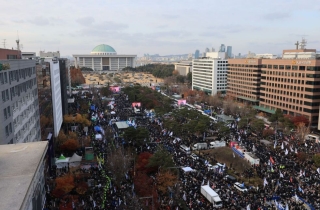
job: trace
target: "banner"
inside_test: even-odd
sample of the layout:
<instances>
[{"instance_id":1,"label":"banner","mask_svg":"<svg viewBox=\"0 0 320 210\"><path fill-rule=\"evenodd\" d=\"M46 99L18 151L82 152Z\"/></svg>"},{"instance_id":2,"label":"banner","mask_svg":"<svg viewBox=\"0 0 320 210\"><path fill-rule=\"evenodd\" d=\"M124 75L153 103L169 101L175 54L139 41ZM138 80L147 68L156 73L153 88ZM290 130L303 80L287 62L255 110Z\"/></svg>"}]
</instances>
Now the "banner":
<instances>
[{"instance_id":1,"label":"banner","mask_svg":"<svg viewBox=\"0 0 320 210\"><path fill-rule=\"evenodd\" d=\"M120 91L120 87L118 86L111 86L110 88L110 92L111 91L115 93Z\"/></svg>"},{"instance_id":2,"label":"banner","mask_svg":"<svg viewBox=\"0 0 320 210\"><path fill-rule=\"evenodd\" d=\"M133 102L132 105L132 107L141 107L141 102Z\"/></svg>"},{"instance_id":3,"label":"banner","mask_svg":"<svg viewBox=\"0 0 320 210\"><path fill-rule=\"evenodd\" d=\"M186 100L185 99L182 99L178 100L178 105L186 105Z\"/></svg>"}]
</instances>

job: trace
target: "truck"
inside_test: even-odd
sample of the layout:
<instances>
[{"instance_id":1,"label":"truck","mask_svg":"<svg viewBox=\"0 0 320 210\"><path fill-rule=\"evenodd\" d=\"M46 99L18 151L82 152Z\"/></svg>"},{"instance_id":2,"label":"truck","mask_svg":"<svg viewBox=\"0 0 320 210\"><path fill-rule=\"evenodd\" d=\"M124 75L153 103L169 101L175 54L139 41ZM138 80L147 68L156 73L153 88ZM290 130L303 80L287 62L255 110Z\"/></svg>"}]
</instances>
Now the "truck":
<instances>
[{"instance_id":1,"label":"truck","mask_svg":"<svg viewBox=\"0 0 320 210\"><path fill-rule=\"evenodd\" d=\"M193 145L192 149L195 150L201 150L209 148L208 147L207 143L197 143Z\"/></svg>"},{"instance_id":2,"label":"truck","mask_svg":"<svg viewBox=\"0 0 320 210\"><path fill-rule=\"evenodd\" d=\"M212 141L214 142L210 142L209 147L209 148L213 149L211 148L224 147L226 146L226 142L224 141Z\"/></svg>"},{"instance_id":3,"label":"truck","mask_svg":"<svg viewBox=\"0 0 320 210\"><path fill-rule=\"evenodd\" d=\"M203 185L200 190L202 195L211 203L212 203L213 207L217 208L222 207L222 201L217 193L208 185Z\"/></svg>"}]
</instances>

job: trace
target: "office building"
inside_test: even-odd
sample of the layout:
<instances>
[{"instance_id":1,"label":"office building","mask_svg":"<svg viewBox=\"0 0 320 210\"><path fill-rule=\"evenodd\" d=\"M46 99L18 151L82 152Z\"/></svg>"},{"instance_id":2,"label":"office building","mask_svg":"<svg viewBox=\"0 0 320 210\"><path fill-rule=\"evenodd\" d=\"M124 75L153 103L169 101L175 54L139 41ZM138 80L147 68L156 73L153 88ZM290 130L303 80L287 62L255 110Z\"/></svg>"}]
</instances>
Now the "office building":
<instances>
[{"instance_id":1,"label":"office building","mask_svg":"<svg viewBox=\"0 0 320 210\"><path fill-rule=\"evenodd\" d=\"M211 52L215 52L215 48L212 47Z\"/></svg>"},{"instance_id":2,"label":"office building","mask_svg":"<svg viewBox=\"0 0 320 210\"><path fill-rule=\"evenodd\" d=\"M200 52L201 51L197 50L196 49L194 58L196 59L200 57Z\"/></svg>"},{"instance_id":3,"label":"office building","mask_svg":"<svg viewBox=\"0 0 320 210\"><path fill-rule=\"evenodd\" d=\"M0 60L16 59L21 59L21 52L20 50L6 49L0 48Z\"/></svg>"},{"instance_id":4,"label":"office building","mask_svg":"<svg viewBox=\"0 0 320 210\"><path fill-rule=\"evenodd\" d=\"M192 61L181 61L179 62L174 64L175 66L175 71L176 69L179 73L179 75L186 76L188 75L188 73L192 72Z\"/></svg>"},{"instance_id":5,"label":"office building","mask_svg":"<svg viewBox=\"0 0 320 210\"><path fill-rule=\"evenodd\" d=\"M232 46L227 46L227 57L230 58L232 57Z\"/></svg>"},{"instance_id":6,"label":"office building","mask_svg":"<svg viewBox=\"0 0 320 210\"><path fill-rule=\"evenodd\" d=\"M105 71L103 70L117 71L121 70L126 67L135 67L135 61L137 56L135 55L118 55L115 50L111 46L103 44L97 46L92 50L90 54L77 54L73 55L73 56L75 60L75 66L78 68L85 68L96 71Z\"/></svg>"},{"instance_id":7,"label":"office building","mask_svg":"<svg viewBox=\"0 0 320 210\"><path fill-rule=\"evenodd\" d=\"M289 50L283 50L282 58L274 58L269 56L269 58L233 59L229 59L228 82L228 88L227 95L231 96L255 105L254 108L261 111L272 114L277 109L282 110L284 114L288 114L294 116L304 116L310 120L312 128L318 125L319 116L320 94L320 88L318 88L320 84L320 56L315 49L305 49L305 42L303 39L299 49Z\"/></svg>"},{"instance_id":8,"label":"office building","mask_svg":"<svg viewBox=\"0 0 320 210\"><path fill-rule=\"evenodd\" d=\"M219 51L220 52L225 52L225 45L223 44L221 44Z\"/></svg>"},{"instance_id":9,"label":"office building","mask_svg":"<svg viewBox=\"0 0 320 210\"><path fill-rule=\"evenodd\" d=\"M222 52L208 52L205 58L198 59L194 59L192 63L192 90L201 90L205 92L210 95L214 95L220 92L224 95L226 90L227 84L227 69L228 61L226 58L226 54Z\"/></svg>"},{"instance_id":10,"label":"office building","mask_svg":"<svg viewBox=\"0 0 320 210\"><path fill-rule=\"evenodd\" d=\"M69 60L65 58L60 58L59 61L60 79L61 92L61 96L62 114L63 116L68 114L68 101L67 90L67 86L69 86L69 82L68 80L69 76L68 73L69 63L68 65Z\"/></svg>"},{"instance_id":11,"label":"office building","mask_svg":"<svg viewBox=\"0 0 320 210\"><path fill-rule=\"evenodd\" d=\"M55 57L60 58L60 52L59 51L55 52L50 52L40 51L39 53L39 57L42 58L51 57Z\"/></svg>"},{"instance_id":12,"label":"office building","mask_svg":"<svg viewBox=\"0 0 320 210\"><path fill-rule=\"evenodd\" d=\"M37 57L35 52L21 52L21 59L28 59L33 60L31 59L36 59L39 57Z\"/></svg>"},{"instance_id":13,"label":"office building","mask_svg":"<svg viewBox=\"0 0 320 210\"><path fill-rule=\"evenodd\" d=\"M34 60L25 60L17 59L15 60L0 60L0 91L2 95L2 102L0 105L0 120L1 124L0 133L0 144L19 143L37 141L41 140L40 131L40 125L37 89L36 72L35 68L36 64Z\"/></svg>"},{"instance_id":14,"label":"office building","mask_svg":"<svg viewBox=\"0 0 320 210\"><path fill-rule=\"evenodd\" d=\"M46 156L48 145L48 141L38 141L40 142L21 143L17 144L3 145L0 146L0 168L1 166L0 175L0 209L3 210L43 210L46 196L45 185L46 162Z\"/></svg>"}]
</instances>

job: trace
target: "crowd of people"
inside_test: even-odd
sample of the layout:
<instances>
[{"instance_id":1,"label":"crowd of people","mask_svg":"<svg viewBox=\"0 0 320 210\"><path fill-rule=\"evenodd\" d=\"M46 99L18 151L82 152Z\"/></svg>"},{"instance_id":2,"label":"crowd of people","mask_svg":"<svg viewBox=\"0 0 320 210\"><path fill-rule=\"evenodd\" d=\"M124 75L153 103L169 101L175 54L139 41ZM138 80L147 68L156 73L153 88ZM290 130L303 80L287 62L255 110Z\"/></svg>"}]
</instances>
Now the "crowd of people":
<instances>
[{"instance_id":1,"label":"crowd of people","mask_svg":"<svg viewBox=\"0 0 320 210\"><path fill-rule=\"evenodd\" d=\"M254 165L244 173L255 174L263 180L259 186L246 186L247 191L243 192L235 188L231 182L225 179L227 169L233 166L224 164L215 170L207 168L208 161L200 161L200 159L212 160L214 157L203 156L198 160L191 159L190 154L180 150L180 144L191 145L199 140L194 136L173 136L163 127L161 115L156 118L143 116L135 119L135 126L144 126L149 132L151 142L161 143L172 155L177 168L188 166L192 168L192 172L185 172L180 169L179 178L174 195L159 196L160 209L182 209L184 205L189 209L217 209L201 194L200 189L202 185L208 185L221 196L222 206L218 209L320 209L320 197L319 193L320 177L320 169L316 170L312 161L308 160L299 160L296 155L300 152L311 154L319 153L319 145L314 142L307 142L302 144L292 143L291 137L280 133L276 133L273 150L260 141L261 136L252 136L249 131L239 130L235 120L230 126L230 134L223 137L229 143L233 140L246 147L247 151L253 151L260 160L260 165ZM94 109L88 109L89 116L96 116L87 132L79 132L79 135L90 135L94 153L100 162L95 166L79 169L82 173L89 174L90 179L95 180L90 192L72 203L73 209L132 209L132 197L134 193L133 177L127 176L125 181L118 188L112 180L112 171L108 171L103 163L107 161L108 154L104 155L108 146L120 143L114 140L119 135L114 122L119 121L126 121L135 114L131 108L131 104L124 93L113 95L112 108L103 104L100 96L95 100ZM59 199L51 198L50 193L54 186L48 186L47 197L47 208L52 209L57 209L59 205ZM112 133L113 138L108 138L104 136L102 140L97 141L94 136L97 132L93 127L99 125L105 132ZM157 149L148 143L144 146L136 150L139 152L148 151L152 153ZM68 172L67 168L55 171L54 178ZM109 114L105 114L105 110L109 108Z\"/></svg>"}]
</instances>

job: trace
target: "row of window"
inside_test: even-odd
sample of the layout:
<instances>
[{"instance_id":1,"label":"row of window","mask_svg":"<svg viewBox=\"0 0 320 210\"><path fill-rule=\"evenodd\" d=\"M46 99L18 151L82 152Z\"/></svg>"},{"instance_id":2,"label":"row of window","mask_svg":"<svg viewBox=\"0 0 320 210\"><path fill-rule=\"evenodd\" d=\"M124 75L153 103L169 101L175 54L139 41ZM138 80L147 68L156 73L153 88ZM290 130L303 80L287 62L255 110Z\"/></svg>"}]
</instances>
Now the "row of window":
<instances>
[{"instance_id":1,"label":"row of window","mask_svg":"<svg viewBox=\"0 0 320 210\"><path fill-rule=\"evenodd\" d=\"M26 79L27 76L31 77L34 73L35 75L35 67L31 67L22 69L16 70L14 70L9 72L9 80L10 82L15 81L19 81L19 79Z\"/></svg>"},{"instance_id":2,"label":"row of window","mask_svg":"<svg viewBox=\"0 0 320 210\"><path fill-rule=\"evenodd\" d=\"M9 106L7 107L3 110L4 114L4 119L8 119L11 115L11 107Z\"/></svg>"},{"instance_id":3,"label":"row of window","mask_svg":"<svg viewBox=\"0 0 320 210\"><path fill-rule=\"evenodd\" d=\"M5 128L6 137L7 137L13 132L12 128L12 124L10 122Z\"/></svg>"},{"instance_id":4,"label":"row of window","mask_svg":"<svg viewBox=\"0 0 320 210\"><path fill-rule=\"evenodd\" d=\"M9 100L10 98L12 101L12 98L16 96L20 96L20 95L23 91L26 92L27 92L28 89L32 89L35 84L36 86L36 78L32 78L34 79L31 79L15 86L10 88L10 96L9 93L9 89L3 90L2 93L2 101L5 102ZM10 97L11 95L11 98Z\"/></svg>"},{"instance_id":5,"label":"row of window","mask_svg":"<svg viewBox=\"0 0 320 210\"><path fill-rule=\"evenodd\" d=\"M229 66L234 67L239 67L256 68L261 68L272 69L279 70L277 69L284 70L301 70L316 71L320 71L320 66L306 66L288 65L268 65L264 64L260 65L256 65L238 64L229 64Z\"/></svg>"}]
</instances>

